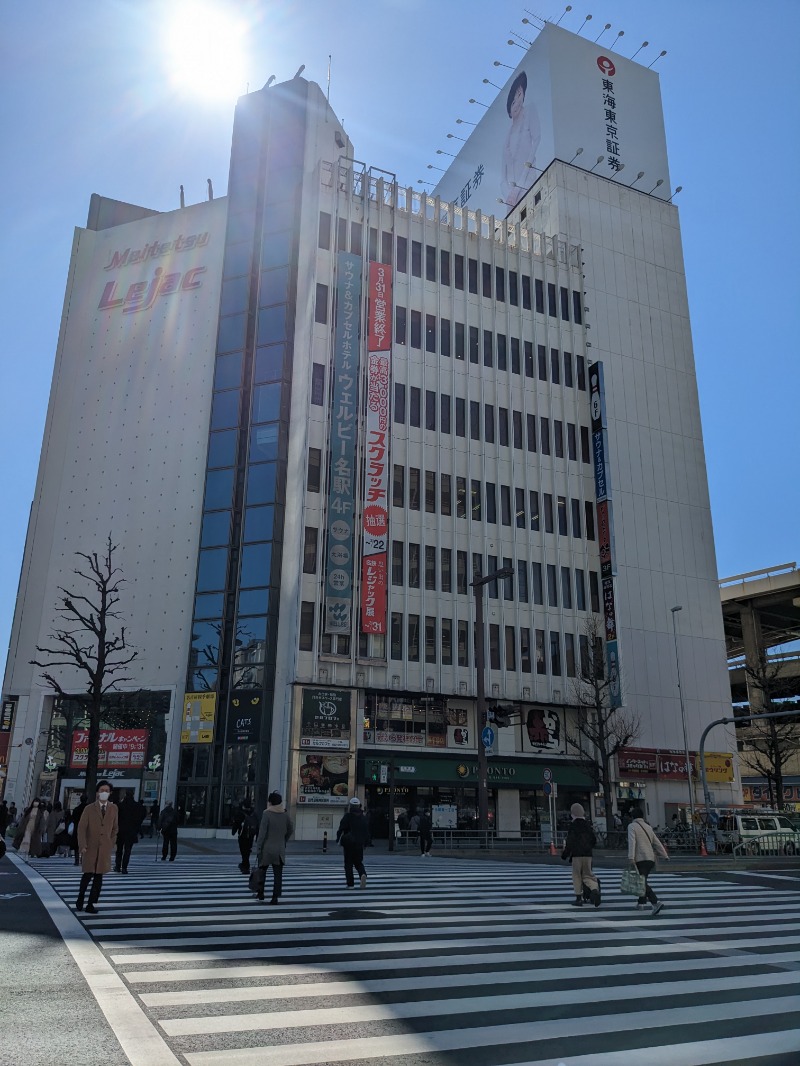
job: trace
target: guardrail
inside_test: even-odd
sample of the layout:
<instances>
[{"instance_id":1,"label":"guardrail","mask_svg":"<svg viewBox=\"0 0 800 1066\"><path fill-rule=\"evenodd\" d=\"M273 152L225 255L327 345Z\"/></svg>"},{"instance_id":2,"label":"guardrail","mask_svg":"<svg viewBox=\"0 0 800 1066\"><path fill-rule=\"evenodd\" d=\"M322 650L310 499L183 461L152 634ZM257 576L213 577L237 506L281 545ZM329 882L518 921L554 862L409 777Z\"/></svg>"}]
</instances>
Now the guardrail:
<instances>
[{"instance_id":1,"label":"guardrail","mask_svg":"<svg viewBox=\"0 0 800 1066\"><path fill-rule=\"evenodd\" d=\"M446 829L436 828L433 832L433 850L499 850L533 854L544 854L550 850L550 839L544 840L542 832L522 831L517 834L509 834L499 833L495 830L484 831L468 829ZM419 834L406 830L398 830L396 837L396 849L414 851L419 850ZM566 834L558 831L554 842L559 854L563 848Z\"/></svg>"},{"instance_id":2,"label":"guardrail","mask_svg":"<svg viewBox=\"0 0 800 1066\"><path fill-rule=\"evenodd\" d=\"M735 859L746 857L761 856L792 856L800 853L800 837L793 833L772 833L761 835L744 840L732 847L732 854Z\"/></svg>"}]
</instances>

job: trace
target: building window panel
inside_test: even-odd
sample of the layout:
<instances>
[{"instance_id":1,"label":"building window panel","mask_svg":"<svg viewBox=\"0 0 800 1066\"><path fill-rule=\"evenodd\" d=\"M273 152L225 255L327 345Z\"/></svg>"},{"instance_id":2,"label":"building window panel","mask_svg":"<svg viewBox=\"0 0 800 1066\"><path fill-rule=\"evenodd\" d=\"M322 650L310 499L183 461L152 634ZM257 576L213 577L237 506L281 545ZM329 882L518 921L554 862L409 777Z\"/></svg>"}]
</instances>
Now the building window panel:
<instances>
[{"instance_id":1,"label":"building window panel","mask_svg":"<svg viewBox=\"0 0 800 1066\"><path fill-rule=\"evenodd\" d=\"M310 574L315 574L317 570L318 540L318 528L305 526L304 531L304 538L303 573Z\"/></svg>"},{"instance_id":2,"label":"building window panel","mask_svg":"<svg viewBox=\"0 0 800 1066\"><path fill-rule=\"evenodd\" d=\"M440 569L441 591L444 593L452 593L452 549L448 548L440 548Z\"/></svg>"},{"instance_id":3,"label":"building window panel","mask_svg":"<svg viewBox=\"0 0 800 1066\"><path fill-rule=\"evenodd\" d=\"M511 526L512 522L511 517L511 492L509 486L501 485L501 521L504 526Z\"/></svg>"},{"instance_id":4,"label":"building window panel","mask_svg":"<svg viewBox=\"0 0 800 1066\"><path fill-rule=\"evenodd\" d=\"M594 508L591 501L585 501L585 521L586 539L590 541L595 541L595 525Z\"/></svg>"},{"instance_id":5,"label":"building window panel","mask_svg":"<svg viewBox=\"0 0 800 1066\"><path fill-rule=\"evenodd\" d=\"M558 677L562 675L561 658L560 633L551 631L549 635L550 645L550 657L551 673L553 677Z\"/></svg>"},{"instance_id":6,"label":"building window panel","mask_svg":"<svg viewBox=\"0 0 800 1066\"><path fill-rule=\"evenodd\" d=\"M525 494L523 489L519 488L515 488L514 492L515 498L515 524L517 528L526 529Z\"/></svg>"},{"instance_id":7,"label":"building window panel","mask_svg":"<svg viewBox=\"0 0 800 1066\"><path fill-rule=\"evenodd\" d=\"M483 361L485 367L493 367L493 334L488 330L483 330Z\"/></svg>"},{"instance_id":8,"label":"building window panel","mask_svg":"<svg viewBox=\"0 0 800 1066\"><path fill-rule=\"evenodd\" d=\"M520 670L524 673L532 673L531 642L530 628L526 627L520 628Z\"/></svg>"},{"instance_id":9,"label":"building window panel","mask_svg":"<svg viewBox=\"0 0 800 1066\"><path fill-rule=\"evenodd\" d=\"M409 415L409 426L416 428L420 428L421 424L421 389L411 385L410 390Z\"/></svg>"},{"instance_id":10,"label":"building window panel","mask_svg":"<svg viewBox=\"0 0 800 1066\"><path fill-rule=\"evenodd\" d=\"M407 273L408 269L408 242L406 237L398 236L396 240L396 265L398 273Z\"/></svg>"},{"instance_id":11,"label":"building window panel","mask_svg":"<svg viewBox=\"0 0 800 1066\"><path fill-rule=\"evenodd\" d=\"M505 334L498 333L496 337L497 351L497 369L500 371L507 371L507 338Z\"/></svg>"},{"instance_id":12,"label":"building window panel","mask_svg":"<svg viewBox=\"0 0 800 1066\"><path fill-rule=\"evenodd\" d=\"M395 342L399 344L405 344L407 339L407 310L404 306L396 305L395 310Z\"/></svg>"},{"instance_id":13,"label":"building window panel","mask_svg":"<svg viewBox=\"0 0 800 1066\"><path fill-rule=\"evenodd\" d=\"M393 464L393 506L401 508L405 506L405 468L399 464Z\"/></svg>"},{"instance_id":14,"label":"building window panel","mask_svg":"<svg viewBox=\"0 0 800 1066\"><path fill-rule=\"evenodd\" d=\"M548 283L547 284L548 310L548 315L553 318L557 317L556 287L554 283Z\"/></svg>"},{"instance_id":15,"label":"building window panel","mask_svg":"<svg viewBox=\"0 0 800 1066\"><path fill-rule=\"evenodd\" d=\"M581 461L585 464L591 464L591 458L589 436L589 429L585 426L581 426L580 429L581 453Z\"/></svg>"},{"instance_id":16,"label":"building window panel","mask_svg":"<svg viewBox=\"0 0 800 1066\"><path fill-rule=\"evenodd\" d=\"M543 493L544 514L545 526L545 532L549 534L554 533L554 519L553 498L550 493Z\"/></svg>"},{"instance_id":17,"label":"building window panel","mask_svg":"<svg viewBox=\"0 0 800 1066\"><path fill-rule=\"evenodd\" d=\"M440 353L442 357L450 357L451 353L451 323L449 319L445 318L440 318Z\"/></svg>"},{"instance_id":18,"label":"building window panel","mask_svg":"<svg viewBox=\"0 0 800 1066\"><path fill-rule=\"evenodd\" d=\"M524 369L525 377L529 379L534 379L534 369L533 346L532 342L526 340L523 345L524 357Z\"/></svg>"},{"instance_id":19,"label":"building window panel","mask_svg":"<svg viewBox=\"0 0 800 1066\"><path fill-rule=\"evenodd\" d=\"M585 359L580 355L576 355L576 372L577 386L580 391L586 391Z\"/></svg>"},{"instance_id":20,"label":"building window panel","mask_svg":"<svg viewBox=\"0 0 800 1066\"><path fill-rule=\"evenodd\" d=\"M547 574L548 596L548 606L553 607L558 607L558 595L556 567L552 564L547 564L546 570Z\"/></svg>"},{"instance_id":21,"label":"building window panel","mask_svg":"<svg viewBox=\"0 0 800 1066\"><path fill-rule=\"evenodd\" d=\"M470 401L470 438L477 441L480 440L480 403L477 401Z\"/></svg>"},{"instance_id":22,"label":"building window panel","mask_svg":"<svg viewBox=\"0 0 800 1066\"><path fill-rule=\"evenodd\" d=\"M593 613L600 613L600 604L599 583L598 574L594 571L589 571L589 578L591 609Z\"/></svg>"},{"instance_id":23,"label":"building window panel","mask_svg":"<svg viewBox=\"0 0 800 1066\"><path fill-rule=\"evenodd\" d=\"M466 436L466 402L464 398L456 397L455 402L456 424L456 435L463 438Z\"/></svg>"},{"instance_id":24,"label":"building window panel","mask_svg":"<svg viewBox=\"0 0 800 1066\"><path fill-rule=\"evenodd\" d=\"M507 671L516 671L517 667L516 662L516 639L515 628L512 626L505 626L505 667Z\"/></svg>"},{"instance_id":25,"label":"building window panel","mask_svg":"<svg viewBox=\"0 0 800 1066\"><path fill-rule=\"evenodd\" d=\"M544 288L542 279L537 278L535 281L535 309L537 313L544 314Z\"/></svg>"},{"instance_id":26,"label":"building window panel","mask_svg":"<svg viewBox=\"0 0 800 1066\"><path fill-rule=\"evenodd\" d=\"M561 589L562 605L564 609L571 610L573 605L572 595L571 576L570 568L565 566L561 566Z\"/></svg>"},{"instance_id":27,"label":"building window panel","mask_svg":"<svg viewBox=\"0 0 800 1066\"><path fill-rule=\"evenodd\" d=\"M564 370L564 383L565 387L572 388L574 383L573 380L573 374L572 357L571 353L565 351L563 354Z\"/></svg>"},{"instance_id":28,"label":"building window panel","mask_svg":"<svg viewBox=\"0 0 800 1066\"><path fill-rule=\"evenodd\" d=\"M390 641L391 647L390 652L392 661L402 660L403 656L403 617L401 613L396 612L392 612L391 617L391 632Z\"/></svg>"},{"instance_id":29,"label":"building window panel","mask_svg":"<svg viewBox=\"0 0 800 1066\"><path fill-rule=\"evenodd\" d=\"M486 520L487 524L496 524L497 518L496 495L496 488L495 484L491 482L487 482L485 487L486 489Z\"/></svg>"},{"instance_id":30,"label":"building window panel","mask_svg":"<svg viewBox=\"0 0 800 1066\"><path fill-rule=\"evenodd\" d=\"M209 470L206 477L204 504L204 511L228 509L231 505L231 501L233 486L234 473L233 469Z\"/></svg>"},{"instance_id":31,"label":"building window panel","mask_svg":"<svg viewBox=\"0 0 800 1066\"><path fill-rule=\"evenodd\" d=\"M457 637L458 667L469 667L470 663L469 648L468 623L460 620L457 623Z\"/></svg>"},{"instance_id":32,"label":"building window panel","mask_svg":"<svg viewBox=\"0 0 800 1066\"><path fill-rule=\"evenodd\" d=\"M542 454L549 455L551 454L550 438L550 419L545 417L540 417L540 446Z\"/></svg>"},{"instance_id":33,"label":"building window panel","mask_svg":"<svg viewBox=\"0 0 800 1066\"><path fill-rule=\"evenodd\" d=\"M321 485L321 449L315 448L308 448L308 463L306 487L309 492L319 493Z\"/></svg>"},{"instance_id":34,"label":"building window panel","mask_svg":"<svg viewBox=\"0 0 800 1066\"><path fill-rule=\"evenodd\" d=\"M243 546L241 553L240 587L244 588L270 585L272 553L272 546L270 542Z\"/></svg>"},{"instance_id":35,"label":"building window panel","mask_svg":"<svg viewBox=\"0 0 800 1066\"><path fill-rule=\"evenodd\" d=\"M450 434L451 430L451 396L442 392L440 396L440 429L443 434Z\"/></svg>"},{"instance_id":36,"label":"building window panel","mask_svg":"<svg viewBox=\"0 0 800 1066\"><path fill-rule=\"evenodd\" d=\"M415 241L412 240L412 254L411 256L412 276L419 278L422 276L422 246L421 242Z\"/></svg>"},{"instance_id":37,"label":"building window panel","mask_svg":"<svg viewBox=\"0 0 800 1066\"><path fill-rule=\"evenodd\" d=\"M557 497L558 534L561 536L568 536L568 524L567 501L565 497L559 496Z\"/></svg>"},{"instance_id":38,"label":"building window panel","mask_svg":"<svg viewBox=\"0 0 800 1066\"><path fill-rule=\"evenodd\" d=\"M455 359L464 361L465 357L465 328L464 323L456 322L455 325Z\"/></svg>"},{"instance_id":39,"label":"building window panel","mask_svg":"<svg viewBox=\"0 0 800 1066\"><path fill-rule=\"evenodd\" d=\"M442 515L450 516L452 512L452 478L450 474L440 474L440 510Z\"/></svg>"},{"instance_id":40,"label":"building window panel","mask_svg":"<svg viewBox=\"0 0 800 1066\"><path fill-rule=\"evenodd\" d=\"M420 649L419 645L420 637L420 616L417 614L409 614L408 619L408 662L419 662L420 654Z\"/></svg>"},{"instance_id":41,"label":"building window panel","mask_svg":"<svg viewBox=\"0 0 800 1066\"><path fill-rule=\"evenodd\" d=\"M537 628L535 631L536 655L536 673L539 675L545 675L547 671L546 666L545 643L545 634L543 630Z\"/></svg>"},{"instance_id":42,"label":"building window panel","mask_svg":"<svg viewBox=\"0 0 800 1066\"><path fill-rule=\"evenodd\" d=\"M463 291L465 278L464 273L464 256L459 254L455 254L454 259L454 271L455 289Z\"/></svg>"},{"instance_id":43,"label":"building window panel","mask_svg":"<svg viewBox=\"0 0 800 1066\"><path fill-rule=\"evenodd\" d=\"M501 670L500 649L500 626L497 624L489 624L489 660L490 670Z\"/></svg>"},{"instance_id":44,"label":"building window panel","mask_svg":"<svg viewBox=\"0 0 800 1066\"><path fill-rule=\"evenodd\" d=\"M547 368L546 349L544 345L537 345L537 356L538 378L541 381L547 381Z\"/></svg>"},{"instance_id":45,"label":"building window panel","mask_svg":"<svg viewBox=\"0 0 800 1066\"><path fill-rule=\"evenodd\" d=\"M436 267L437 251L436 246L426 245L425 249L426 257L426 280L435 283L437 279L436 274Z\"/></svg>"},{"instance_id":46,"label":"building window panel","mask_svg":"<svg viewBox=\"0 0 800 1066\"><path fill-rule=\"evenodd\" d=\"M575 499L571 499L572 537L580 539L582 535L580 501Z\"/></svg>"},{"instance_id":47,"label":"building window panel","mask_svg":"<svg viewBox=\"0 0 800 1066\"><path fill-rule=\"evenodd\" d=\"M456 571L457 582L457 586L456 590L458 595L466 595L468 590L468 569L468 555L466 551L458 550L456 554L457 572Z\"/></svg>"},{"instance_id":48,"label":"building window panel","mask_svg":"<svg viewBox=\"0 0 800 1066\"><path fill-rule=\"evenodd\" d=\"M420 480L420 470L417 468L409 468L409 509L414 510L420 510L420 495L421 489Z\"/></svg>"},{"instance_id":49,"label":"building window panel","mask_svg":"<svg viewBox=\"0 0 800 1066\"><path fill-rule=\"evenodd\" d=\"M238 435L236 429L210 433L207 464L209 469L234 465L236 461L236 450Z\"/></svg>"},{"instance_id":50,"label":"building window panel","mask_svg":"<svg viewBox=\"0 0 800 1066\"><path fill-rule=\"evenodd\" d=\"M466 478L458 476L456 478L456 514L457 518L467 518L467 499Z\"/></svg>"},{"instance_id":51,"label":"building window panel","mask_svg":"<svg viewBox=\"0 0 800 1066\"><path fill-rule=\"evenodd\" d=\"M429 591L436 591L437 586L436 581L437 570L436 563L436 546L425 546L425 589Z\"/></svg>"},{"instance_id":52,"label":"building window panel","mask_svg":"<svg viewBox=\"0 0 800 1066\"><path fill-rule=\"evenodd\" d=\"M523 275L521 276L522 286L522 304L524 310L532 310L531 297L531 276Z\"/></svg>"},{"instance_id":53,"label":"building window panel","mask_svg":"<svg viewBox=\"0 0 800 1066\"><path fill-rule=\"evenodd\" d=\"M232 390L213 394L210 429L217 430L236 427L239 423L239 408L241 394L239 390Z\"/></svg>"},{"instance_id":54,"label":"building window panel","mask_svg":"<svg viewBox=\"0 0 800 1066\"><path fill-rule=\"evenodd\" d=\"M325 368L323 364L313 362L312 367L311 396L311 404L317 406L324 406L325 382Z\"/></svg>"},{"instance_id":55,"label":"building window panel","mask_svg":"<svg viewBox=\"0 0 800 1066\"><path fill-rule=\"evenodd\" d=\"M406 417L406 385L395 381L394 388L394 421L399 424L404 424Z\"/></svg>"},{"instance_id":56,"label":"building window panel","mask_svg":"<svg viewBox=\"0 0 800 1066\"><path fill-rule=\"evenodd\" d=\"M436 335L437 331L436 316L430 314L426 314L425 319L425 350L429 353L436 353Z\"/></svg>"},{"instance_id":57,"label":"building window panel","mask_svg":"<svg viewBox=\"0 0 800 1066\"><path fill-rule=\"evenodd\" d=\"M404 584L404 562L405 546L402 541L392 540L392 582L393 586L402 587Z\"/></svg>"},{"instance_id":58,"label":"building window panel","mask_svg":"<svg viewBox=\"0 0 800 1066\"><path fill-rule=\"evenodd\" d=\"M543 606L543 582L542 565L538 562L532 562L532 589L533 603L539 606Z\"/></svg>"},{"instance_id":59,"label":"building window panel","mask_svg":"<svg viewBox=\"0 0 800 1066\"><path fill-rule=\"evenodd\" d=\"M551 380L553 384L560 384L560 354L557 348L551 348L550 352L551 360L550 366L551 374Z\"/></svg>"},{"instance_id":60,"label":"building window panel","mask_svg":"<svg viewBox=\"0 0 800 1066\"><path fill-rule=\"evenodd\" d=\"M510 339L511 355L511 366L512 374L521 375L520 342L518 338L513 337Z\"/></svg>"},{"instance_id":61,"label":"building window panel","mask_svg":"<svg viewBox=\"0 0 800 1066\"><path fill-rule=\"evenodd\" d=\"M420 544L409 541L408 548L408 584L409 588L420 588Z\"/></svg>"},{"instance_id":62,"label":"building window panel","mask_svg":"<svg viewBox=\"0 0 800 1066\"><path fill-rule=\"evenodd\" d=\"M498 441L500 446L509 447L509 413L507 408L498 407Z\"/></svg>"},{"instance_id":63,"label":"building window panel","mask_svg":"<svg viewBox=\"0 0 800 1066\"><path fill-rule=\"evenodd\" d=\"M425 471L425 509L426 513L436 513L436 473L432 471Z\"/></svg>"},{"instance_id":64,"label":"building window panel","mask_svg":"<svg viewBox=\"0 0 800 1066\"><path fill-rule=\"evenodd\" d=\"M224 590L227 568L227 559L228 555L227 548L214 548L199 551L198 573L196 589L197 593Z\"/></svg>"},{"instance_id":65,"label":"building window panel","mask_svg":"<svg viewBox=\"0 0 800 1066\"><path fill-rule=\"evenodd\" d=\"M481 481L472 478L471 483L471 513L473 521L481 521Z\"/></svg>"},{"instance_id":66,"label":"building window panel","mask_svg":"<svg viewBox=\"0 0 800 1066\"><path fill-rule=\"evenodd\" d=\"M432 616L426 616L425 621L425 662L431 664L436 663L437 638L436 637L436 618Z\"/></svg>"},{"instance_id":67,"label":"building window panel","mask_svg":"<svg viewBox=\"0 0 800 1066\"><path fill-rule=\"evenodd\" d=\"M425 397L425 428L431 431L435 431L436 427L436 393L430 390L426 390Z\"/></svg>"},{"instance_id":68,"label":"building window panel","mask_svg":"<svg viewBox=\"0 0 800 1066\"><path fill-rule=\"evenodd\" d=\"M567 456L570 461L577 461L577 445L576 426L572 423L567 423Z\"/></svg>"},{"instance_id":69,"label":"building window panel","mask_svg":"<svg viewBox=\"0 0 800 1066\"><path fill-rule=\"evenodd\" d=\"M528 603L528 585L527 562L520 559L517 563L517 596L520 602Z\"/></svg>"},{"instance_id":70,"label":"building window panel","mask_svg":"<svg viewBox=\"0 0 800 1066\"><path fill-rule=\"evenodd\" d=\"M299 651L313 651L315 604L311 601L301 601L299 647Z\"/></svg>"},{"instance_id":71,"label":"building window panel","mask_svg":"<svg viewBox=\"0 0 800 1066\"><path fill-rule=\"evenodd\" d=\"M421 349L421 341L422 325L421 312L417 310L412 309L410 313L410 346L414 349Z\"/></svg>"},{"instance_id":72,"label":"building window panel","mask_svg":"<svg viewBox=\"0 0 800 1066\"><path fill-rule=\"evenodd\" d=\"M315 322L319 324L328 324L328 294L329 290L327 285L319 283L316 284L315 308Z\"/></svg>"},{"instance_id":73,"label":"building window panel","mask_svg":"<svg viewBox=\"0 0 800 1066\"><path fill-rule=\"evenodd\" d=\"M586 601L585 578L583 569L575 568L575 575L576 606L579 611L586 611Z\"/></svg>"},{"instance_id":74,"label":"building window panel","mask_svg":"<svg viewBox=\"0 0 800 1066\"><path fill-rule=\"evenodd\" d=\"M473 326L469 326L469 361L474 364L478 364L479 360L479 331L477 327Z\"/></svg>"},{"instance_id":75,"label":"building window panel","mask_svg":"<svg viewBox=\"0 0 800 1066\"><path fill-rule=\"evenodd\" d=\"M442 665L452 665L453 660L452 653L452 620L448 617L441 619L441 661Z\"/></svg>"},{"instance_id":76,"label":"building window panel","mask_svg":"<svg viewBox=\"0 0 800 1066\"><path fill-rule=\"evenodd\" d=\"M576 666L575 643L574 635L571 633L564 633L564 645L566 676L572 678L576 678Z\"/></svg>"}]
</instances>

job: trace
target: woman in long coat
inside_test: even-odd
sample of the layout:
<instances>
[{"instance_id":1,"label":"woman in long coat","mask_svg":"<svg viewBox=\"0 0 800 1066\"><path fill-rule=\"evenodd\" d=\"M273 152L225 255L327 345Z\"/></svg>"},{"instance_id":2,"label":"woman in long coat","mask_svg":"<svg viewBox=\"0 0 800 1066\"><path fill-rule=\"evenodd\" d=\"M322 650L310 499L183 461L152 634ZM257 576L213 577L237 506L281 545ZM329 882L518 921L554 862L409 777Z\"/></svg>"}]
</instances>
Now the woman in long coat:
<instances>
[{"instance_id":1,"label":"woman in long coat","mask_svg":"<svg viewBox=\"0 0 800 1066\"><path fill-rule=\"evenodd\" d=\"M273 870L273 891L269 904L277 905L282 891L282 877L286 854L286 843L293 833L293 825L282 804L282 795L275 790L268 796L268 806L262 817L255 848L256 862L264 871L265 879L266 867L271 865ZM260 880L257 897L260 901L264 900L264 880Z\"/></svg>"},{"instance_id":2,"label":"woman in long coat","mask_svg":"<svg viewBox=\"0 0 800 1066\"><path fill-rule=\"evenodd\" d=\"M110 802L111 787L107 781L99 781L96 802L86 807L77 828L79 851L83 871L76 903L76 910L83 910L85 893L90 881L92 885L86 910L90 913L98 913L95 905L101 892L103 875L112 869L112 853L115 847L118 831L118 810L116 805Z\"/></svg>"},{"instance_id":3,"label":"woman in long coat","mask_svg":"<svg viewBox=\"0 0 800 1066\"><path fill-rule=\"evenodd\" d=\"M39 798L34 798L20 820L19 825L13 844L21 856L35 858L40 856L42 851L42 837L46 829L48 813L45 805Z\"/></svg>"}]
</instances>

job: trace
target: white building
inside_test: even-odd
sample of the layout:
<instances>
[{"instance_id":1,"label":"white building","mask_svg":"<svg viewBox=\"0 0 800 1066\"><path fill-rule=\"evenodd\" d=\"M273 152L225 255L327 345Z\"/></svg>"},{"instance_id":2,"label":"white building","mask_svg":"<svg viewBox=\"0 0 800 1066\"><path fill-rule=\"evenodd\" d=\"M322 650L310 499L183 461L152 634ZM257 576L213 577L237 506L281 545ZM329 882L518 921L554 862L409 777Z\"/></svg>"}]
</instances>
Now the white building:
<instances>
[{"instance_id":1,"label":"white building","mask_svg":"<svg viewBox=\"0 0 800 1066\"><path fill-rule=\"evenodd\" d=\"M587 619L601 617L623 704L641 723L615 769L619 801L639 797L657 822L688 796L672 622L675 617L689 748L695 750L705 724L729 711L730 700L677 209L671 203L657 74L548 25L430 197L399 186L391 173L362 166L318 86L299 78L243 97L236 109L228 197L161 215L94 197L88 227L77 231L3 694L10 742L6 796L25 803L34 790L79 789L78 705L55 703L31 660L54 627L58 586L72 588L75 552L101 550L110 532L127 582L121 611L139 655L107 718L106 769L147 798L177 798L188 826L212 832L246 793L263 805L269 787L285 790L301 837L322 836L354 791L366 797L379 836L393 813L432 804L439 820L469 824L475 813L477 734L473 575L511 566L515 575L485 589L486 694L514 711L490 755L491 816L501 832L535 827L547 818L543 770L550 767L562 809L578 798L602 814L593 776L574 751L576 687L587 648ZM739 796L733 757L713 760L717 803ZM61 673L62 687L81 692L79 677Z\"/></svg>"}]
</instances>

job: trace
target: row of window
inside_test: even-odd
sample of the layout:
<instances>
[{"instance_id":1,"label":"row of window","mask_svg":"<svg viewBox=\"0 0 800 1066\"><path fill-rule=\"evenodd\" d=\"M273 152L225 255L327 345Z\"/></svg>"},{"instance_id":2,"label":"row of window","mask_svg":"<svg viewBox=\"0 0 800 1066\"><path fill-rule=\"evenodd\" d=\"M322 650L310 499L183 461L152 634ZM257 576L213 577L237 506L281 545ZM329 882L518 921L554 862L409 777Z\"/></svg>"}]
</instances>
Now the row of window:
<instances>
[{"instance_id":1,"label":"row of window","mask_svg":"<svg viewBox=\"0 0 800 1066\"><path fill-rule=\"evenodd\" d=\"M445 516L453 515L453 482L455 482L455 517L466 519L469 513L473 520L496 524L498 520L498 492L495 483L421 470L413 467L408 469L408 493L406 497L406 467L395 463L393 468L392 499L393 507L421 510L422 476L424 472L424 509L426 513L439 513ZM544 532L595 541L595 516L593 503L563 496L501 485L499 489L499 506L500 524L538 532L542 530L542 517Z\"/></svg>"},{"instance_id":2,"label":"row of window","mask_svg":"<svg viewBox=\"0 0 800 1066\"><path fill-rule=\"evenodd\" d=\"M392 233L371 227L368 234L368 260L394 265L395 271L448 287L518 306L544 314L567 321L582 325L582 301L580 292L536 278L455 253L400 236L395 240ZM361 223L338 218L335 236L335 250L348 250L354 254L363 255L363 227ZM331 250L332 218L328 212L319 212L318 247Z\"/></svg>"}]
</instances>

